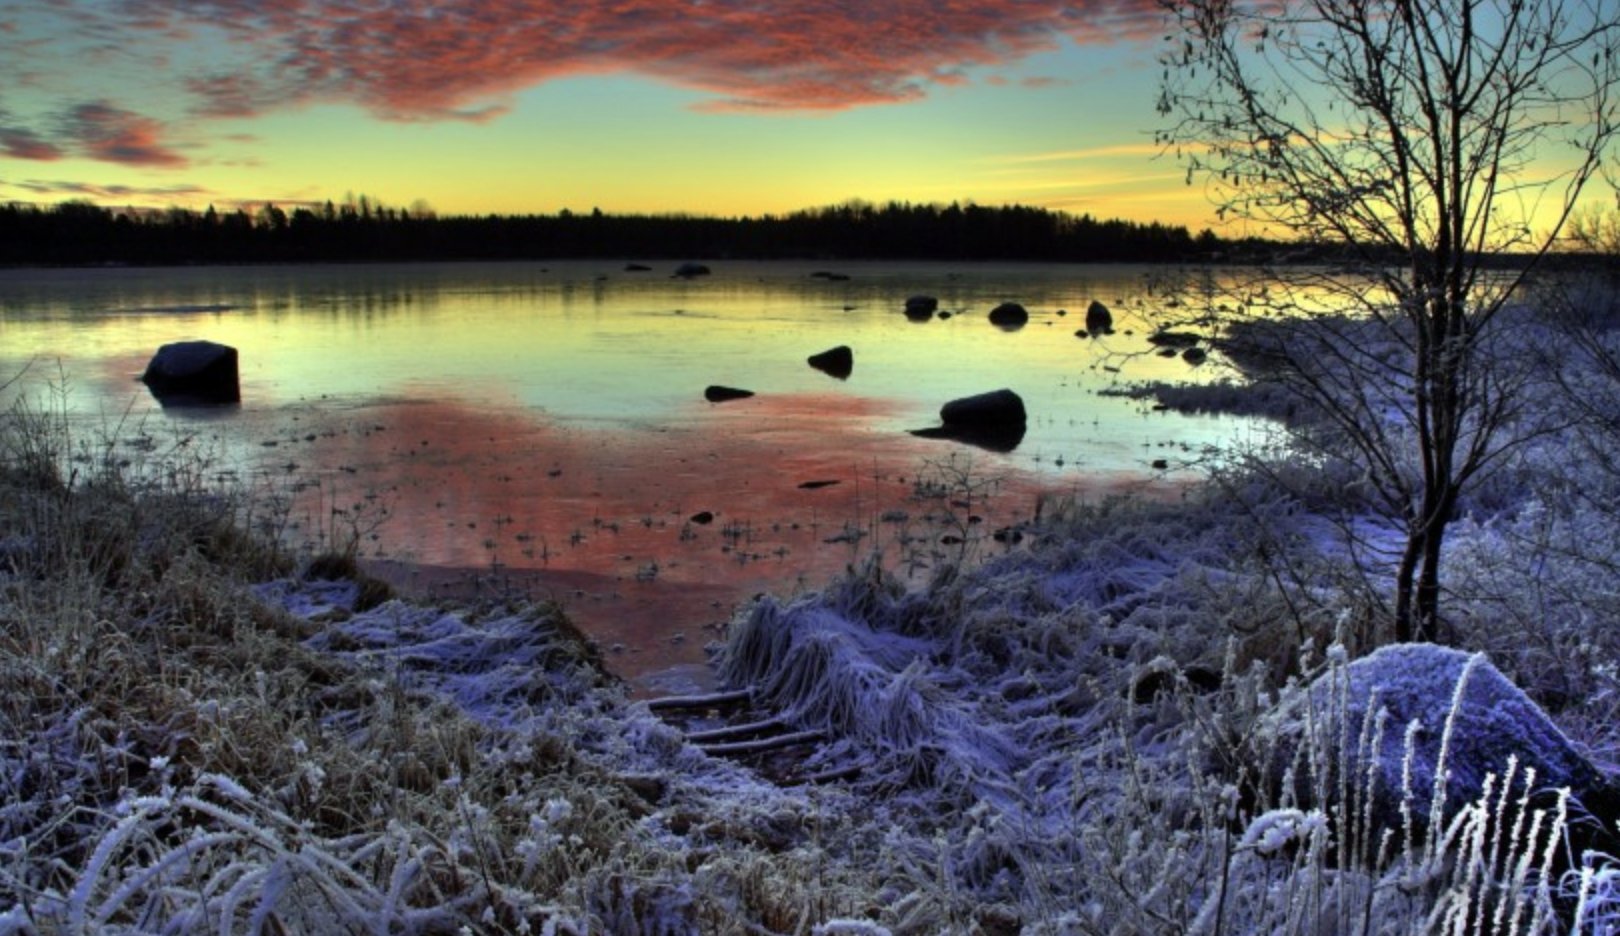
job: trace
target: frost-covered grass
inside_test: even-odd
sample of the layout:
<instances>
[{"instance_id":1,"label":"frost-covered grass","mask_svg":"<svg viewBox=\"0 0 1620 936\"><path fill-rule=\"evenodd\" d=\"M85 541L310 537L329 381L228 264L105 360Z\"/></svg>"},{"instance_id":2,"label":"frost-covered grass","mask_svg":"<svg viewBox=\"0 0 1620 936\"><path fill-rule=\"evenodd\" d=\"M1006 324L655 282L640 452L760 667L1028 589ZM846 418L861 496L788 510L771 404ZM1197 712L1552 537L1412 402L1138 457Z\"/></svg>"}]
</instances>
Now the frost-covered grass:
<instances>
[{"instance_id":1,"label":"frost-covered grass","mask_svg":"<svg viewBox=\"0 0 1620 936\"><path fill-rule=\"evenodd\" d=\"M864 912L873 881L840 887L849 874L803 848L814 806L808 797L771 790L731 764L707 761L646 712L629 708L555 607L442 612L391 602L358 612L361 584L297 580L280 552L238 532L248 507L195 472L183 478L102 453L123 450L116 440L84 439L52 412L23 408L0 421L0 911L0 932L455 932L735 931L762 924L778 930Z\"/></svg>"},{"instance_id":2,"label":"frost-covered grass","mask_svg":"<svg viewBox=\"0 0 1620 936\"><path fill-rule=\"evenodd\" d=\"M1620 873L1603 854L1617 817L1556 787L1595 784L1617 748L1620 510L1601 426L1526 443L1470 501L1454 527L1446 614L1459 651L1413 647L1401 681L1382 677L1376 706L1362 676L1386 634L1389 526L1368 510L1345 463L1276 453L1226 464L1177 503L1048 503L1016 548L971 565L937 562L927 583L902 582L875 556L817 594L762 598L737 616L716 655L721 680L753 692L751 712L824 738L783 763L711 757L615 684L557 606L420 607L365 587L340 556L302 564L243 529L274 528L274 505L212 483L183 446L81 436L51 410L15 409L0 420L0 932L329 932L778 933L1601 933L1620 925ZM1531 722L1559 755L1543 761L1458 740L1471 724Z\"/></svg>"},{"instance_id":3,"label":"frost-covered grass","mask_svg":"<svg viewBox=\"0 0 1620 936\"><path fill-rule=\"evenodd\" d=\"M1434 761L1434 739L1480 718L1460 705L1459 673L1425 661L1409 671L1433 704L1395 708L1398 726L1379 725L1384 756L1367 759L1365 684L1342 678L1347 659L1342 641L1328 658L1292 657L1280 649L1330 643L1351 615L1302 614L1291 584L1271 576L1244 517L1207 492L1176 506L1106 505L1074 512L1032 549L911 591L883 578L875 563L822 594L785 604L767 598L734 625L720 668L729 683L751 686L796 727L821 728L839 740L818 749L807 770L855 774L849 788L881 806L893 852L887 859L916 902L886 924L908 931L968 930L987 905L1033 932L1555 932L1575 920L1562 873L1583 863L1565 851L1566 802L1529 794L1540 790L1510 758L1514 740L1493 741L1505 757L1489 775ZM1430 789L1446 770L1463 779L1438 799ZM1406 770L1405 810L1384 808ZM1394 779L1361 765L1391 763Z\"/></svg>"}]
</instances>

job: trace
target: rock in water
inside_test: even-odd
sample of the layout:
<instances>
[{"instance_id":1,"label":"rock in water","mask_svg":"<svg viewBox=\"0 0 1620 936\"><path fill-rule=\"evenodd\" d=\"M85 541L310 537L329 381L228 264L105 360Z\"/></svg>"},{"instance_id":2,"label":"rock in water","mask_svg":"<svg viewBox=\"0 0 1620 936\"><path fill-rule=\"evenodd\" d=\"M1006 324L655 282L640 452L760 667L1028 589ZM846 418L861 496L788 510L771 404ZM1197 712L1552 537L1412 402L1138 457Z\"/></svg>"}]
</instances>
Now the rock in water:
<instances>
[{"instance_id":1,"label":"rock in water","mask_svg":"<svg viewBox=\"0 0 1620 936\"><path fill-rule=\"evenodd\" d=\"M1015 424L1021 427L1025 425L1027 416L1022 399L1011 389L1001 389L996 391L953 400L944 405L941 410L942 421L948 426L1002 426Z\"/></svg>"},{"instance_id":2,"label":"rock in water","mask_svg":"<svg viewBox=\"0 0 1620 936\"><path fill-rule=\"evenodd\" d=\"M1110 310L1099 301L1093 300L1088 307L1086 315L1086 329L1093 334L1110 334L1113 330L1113 319Z\"/></svg>"},{"instance_id":3,"label":"rock in water","mask_svg":"<svg viewBox=\"0 0 1620 936\"><path fill-rule=\"evenodd\" d=\"M689 279L712 274L710 268L704 264L693 262L689 262L679 265L673 275L678 278Z\"/></svg>"},{"instance_id":4,"label":"rock in water","mask_svg":"<svg viewBox=\"0 0 1620 936\"><path fill-rule=\"evenodd\" d=\"M1148 342L1161 348L1182 349L1197 346L1200 340L1198 335L1187 332L1178 332L1161 329L1147 337Z\"/></svg>"},{"instance_id":5,"label":"rock in water","mask_svg":"<svg viewBox=\"0 0 1620 936\"><path fill-rule=\"evenodd\" d=\"M949 401L941 410L942 426L932 429L916 430L912 433L922 437L952 439L995 451L1010 452L1023 440L1027 425L1027 415L1022 399L1010 388Z\"/></svg>"},{"instance_id":6,"label":"rock in water","mask_svg":"<svg viewBox=\"0 0 1620 936\"><path fill-rule=\"evenodd\" d=\"M1029 314L1023 305L1013 302L1004 302L993 309L989 314L989 320L992 324L1005 328L1016 328L1021 327L1029 322Z\"/></svg>"},{"instance_id":7,"label":"rock in water","mask_svg":"<svg viewBox=\"0 0 1620 936\"><path fill-rule=\"evenodd\" d=\"M753 391L718 385L710 385L705 389L704 396L710 403L717 403L748 398L755 395Z\"/></svg>"},{"instance_id":8,"label":"rock in water","mask_svg":"<svg viewBox=\"0 0 1620 936\"><path fill-rule=\"evenodd\" d=\"M838 379L846 379L851 375L853 368L853 353L851 348L842 345L808 357L808 362L811 367Z\"/></svg>"},{"instance_id":9,"label":"rock in water","mask_svg":"<svg viewBox=\"0 0 1620 936\"><path fill-rule=\"evenodd\" d=\"M240 397L238 351L233 347L205 340L194 340L162 345L150 361L141 379L162 405L205 405L239 403Z\"/></svg>"},{"instance_id":10,"label":"rock in water","mask_svg":"<svg viewBox=\"0 0 1620 936\"><path fill-rule=\"evenodd\" d=\"M909 297L905 303L905 313L908 318L917 321L929 321L938 307L938 299L933 296L920 294Z\"/></svg>"}]
</instances>

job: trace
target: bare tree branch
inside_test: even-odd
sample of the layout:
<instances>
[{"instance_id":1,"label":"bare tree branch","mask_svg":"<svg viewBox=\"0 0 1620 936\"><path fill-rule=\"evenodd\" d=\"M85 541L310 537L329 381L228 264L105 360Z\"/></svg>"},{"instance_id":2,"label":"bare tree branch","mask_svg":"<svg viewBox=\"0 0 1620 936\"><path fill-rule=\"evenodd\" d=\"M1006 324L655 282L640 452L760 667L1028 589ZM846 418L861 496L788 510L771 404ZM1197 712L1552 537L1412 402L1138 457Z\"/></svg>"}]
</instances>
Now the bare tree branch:
<instances>
[{"instance_id":1,"label":"bare tree branch","mask_svg":"<svg viewBox=\"0 0 1620 936\"><path fill-rule=\"evenodd\" d=\"M1354 452L1386 513L1405 525L1406 547L1396 573L1395 639L1434 639L1438 634L1441 546L1461 495L1512 448L1549 430L1518 408L1530 374L1491 345L1506 340L1495 324L1534 267L1554 245L1587 183L1600 172L1617 130L1615 94L1620 82L1620 20L1595 0L1163 0L1176 24L1158 105L1168 123L1157 139L1186 162L1189 180L1207 178L1220 214L1261 223L1274 232L1338 247L1351 262L1306 284L1295 278L1267 302L1266 321L1292 316L1298 326L1268 349L1276 376L1314 405L1332 432L1314 426L1312 443ZM1332 297L1342 318L1306 313L1290 289Z\"/></svg>"}]
</instances>

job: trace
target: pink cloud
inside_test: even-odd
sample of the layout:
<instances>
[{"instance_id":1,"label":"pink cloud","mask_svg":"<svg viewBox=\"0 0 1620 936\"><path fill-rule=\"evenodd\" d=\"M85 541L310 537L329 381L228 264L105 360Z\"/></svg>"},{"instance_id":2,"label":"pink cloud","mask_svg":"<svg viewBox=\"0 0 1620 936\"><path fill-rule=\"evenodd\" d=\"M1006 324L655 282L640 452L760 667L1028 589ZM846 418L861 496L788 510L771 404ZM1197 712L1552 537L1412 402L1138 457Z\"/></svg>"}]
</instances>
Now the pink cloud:
<instances>
[{"instance_id":1,"label":"pink cloud","mask_svg":"<svg viewBox=\"0 0 1620 936\"><path fill-rule=\"evenodd\" d=\"M246 74L216 74L188 77L184 83L186 89L203 103L196 110L203 116L223 118L247 117L273 107L276 102L269 89Z\"/></svg>"},{"instance_id":2,"label":"pink cloud","mask_svg":"<svg viewBox=\"0 0 1620 936\"><path fill-rule=\"evenodd\" d=\"M12 187L37 195L57 198L68 197L88 197L102 199L120 199L132 197L169 199L205 196L209 190L195 185L182 185L151 187L115 184L109 185L63 180L28 180L10 183Z\"/></svg>"},{"instance_id":3,"label":"pink cloud","mask_svg":"<svg viewBox=\"0 0 1620 936\"><path fill-rule=\"evenodd\" d=\"M41 161L52 161L60 159L65 155L61 148L28 130L19 128L0 127L0 153L11 158Z\"/></svg>"},{"instance_id":4,"label":"pink cloud","mask_svg":"<svg viewBox=\"0 0 1620 936\"><path fill-rule=\"evenodd\" d=\"M98 160L128 165L176 168L189 164L186 158L160 142L161 125L156 121L102 101L80 104L71 109L63 119L63 136L75 141L86 156Z\"/></svg>"},{"instance_id":5,"label":"pink cloud","mask_svg":"<svg viewBox=\"0 0 1620 936\"><path fill-rule=\"evenodd\" d=\"M969 68L998 66L1069 43L1106 43L1155 39L1162 25L1159 0L986 0L885 0L579 0L398 0L385 4L359 4L346 0L125 0L124 27L170 38L210 29L234 42L233 66L186 82L204 116L244 116L281 106L316 101L353 101L394 119L486 119L499 113L512 93L556 78L584 73L633 72L711 94L707 109L832 110L916 99L938 86L957 83Z\"/></svg>"}]
</instances>

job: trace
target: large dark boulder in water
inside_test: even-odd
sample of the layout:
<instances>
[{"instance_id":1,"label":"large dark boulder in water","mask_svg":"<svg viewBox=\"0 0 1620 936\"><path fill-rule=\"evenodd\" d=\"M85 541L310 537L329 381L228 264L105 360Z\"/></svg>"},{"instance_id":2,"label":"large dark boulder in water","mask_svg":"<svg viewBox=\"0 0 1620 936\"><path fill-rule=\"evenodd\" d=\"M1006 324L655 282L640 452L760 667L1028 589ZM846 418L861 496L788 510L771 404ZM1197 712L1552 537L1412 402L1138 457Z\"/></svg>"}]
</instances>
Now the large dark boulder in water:
<instances>
[{"instance_id":1,"label":"large dark boulder in water","mask_svg":"<svg viewBox=\"0 0 1620 936\"><path fill-rule=\"evenodd\" d=\"M689 279L712 274L710 268L706 265L694 262L687 262L678 266L673 275L678 278Z\"/></svg>"},{"instance_id":2,"label":"large dark boulder in water","mask_svg":"<svg viewBox=\"0 0 1620 936\"><path fill-rule=\"evenodd\" d=\"M1086 330L1094 335L1107 334L1113 332L1113 318L1109 309L1099 301L1093 300L1088 307L1086 314Z\"/></svg>"},{"instance_id":3,"label":"large dark boulder in water","mask_svg":"<svg viewBox=\"0 0 1620 936\"><path fill-rule=\"evenodd\" d=\"M1013 390L1004 389L953 400L945 404L941 410L942 421L949 426L998 426L1013 423L1025 425L1027 415L1022 399Z\"/></svg>"},{"instance_id":4,"label":"large dark boulder in water","mask_svg":"<svg viewBox=\"0 0 1620 936\"><path fill-rule=\"evenodd\" d=\"M1550 806L1549 792L1568 787L1573 795L1572 818L1591 812L1611 828L1617 801L1615 778L1599 767L1558 728L1547 714L1484 657L1432 644L1389 645L1346 665L1333 667L1308 687L1297 691L1262 721L1259 737L1271 750L1272 784L1292 776L1295 800L1321 809L1344 804L1317 802L1316 790L1337 797L1342 769L1352 801L1349 807L1369 817L1373 827L1402 832L1407 815L1420 827L1427 827L1437 790L1443 799L1438 813L1447 819L1480 799L1488 773L1496 776L1497 799L1512 758L1516 763L1510 802L1523 796L1526 769L1535 770L1532 807ZM1586 821L1573 824L1571 834L1588 837L1607 833ZM1318 776L1312 765L1325 765L1331 776Z\"/></svg>"},{"instance_id":5,"label":"large dark boulder in water","mask_svg":"<svg viewBox=\"0 0 1620 936\"><path fill-rule=\"evenodd\" d=\"M841 380L846 379L853 373L853 353L851 348L842 345L808 357L808 364L815 369Z\"/></svg>"},{"instance_id":6,"label":"large dark boulder in water","mask_svg":"<svg viewBox=\"0 0 1620 936\"><path fill-rule=\"evenodd\" d=\"M994 451L1009 452L1015 449L1026 433L1027 415L1022 399L1011 389L1001 389L996 391L953 400L944 405L941 410L942 426L930 429L916 430L912 434L922 437L951 439Z\"/></svg>"},{"instance_id":7,"label":"large dark boulder in water","mask_svg":"<svg viewBox=\"0 0 1620 936\"><path fill-rule=\"evenodd\" d=\"M989 314L989 321L993 324L1006 329L1015 329L1024 326L1029 320L1029 314L1023 305L1013 302L1005 302L993 308Z\"/></svg>"},{"instance_id":8,"label":"large dark boulder in water","mask_svg":"<svg viewBox=\"0 0 1620 936\"><path fill-rule=\"evenodd\" d=\"M204 340L195 340L164 344L154 354L141 378L162 405L214 405L240 402L238 351L234 347Z\"/></svg>"}]
</instances>

